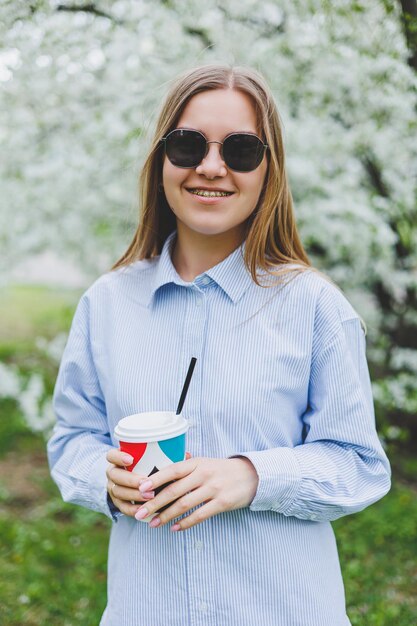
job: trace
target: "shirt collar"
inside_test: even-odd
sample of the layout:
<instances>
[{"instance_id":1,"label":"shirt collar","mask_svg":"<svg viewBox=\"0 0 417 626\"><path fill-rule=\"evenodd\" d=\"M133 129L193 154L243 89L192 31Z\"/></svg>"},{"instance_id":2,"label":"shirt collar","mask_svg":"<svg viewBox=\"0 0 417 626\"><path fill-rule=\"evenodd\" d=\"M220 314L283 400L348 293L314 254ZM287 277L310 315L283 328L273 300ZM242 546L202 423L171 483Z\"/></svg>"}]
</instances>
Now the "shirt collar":
<instances>
[{"instance_id":1,"label":"shirt collar","mask_svg":"<svg viewBox=\"0 0 417 626\"><path fill-rule=\"evenodd\" d=\"M158 259L155 273L152 283L147 304L149 306L157 290L167 284L172 283L186 287L190 287L190 285L199 285L201 277L207 276L219 285L231 300L235 303L240 299L253 282L252 278L244 263L244 256L245 242L236 248L231 254L218 264L194 279L192 283L184 281L177 272L171 260L172 247L176 236L176 231L173 231L166 240L160 255Z\"/></svg>"}]
</instances>

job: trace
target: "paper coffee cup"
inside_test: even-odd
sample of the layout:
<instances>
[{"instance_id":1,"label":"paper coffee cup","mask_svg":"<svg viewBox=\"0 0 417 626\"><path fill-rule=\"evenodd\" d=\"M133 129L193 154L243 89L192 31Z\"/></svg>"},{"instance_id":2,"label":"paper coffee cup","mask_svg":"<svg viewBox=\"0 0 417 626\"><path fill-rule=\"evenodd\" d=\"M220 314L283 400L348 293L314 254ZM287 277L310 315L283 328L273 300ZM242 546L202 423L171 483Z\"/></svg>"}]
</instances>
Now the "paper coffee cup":
<instances>
[{"instance_id":1,"label":"paper coffee cup","mask_svg":"<svg viewBox=\"0 0 417 626\"><path fill-rule=\"evenodd\" d=\"M121 419L116 426L114 433L120 444L120 450L133 456L134 462L126 469L144 476L150 476L170 464L184 460L185 456L186 434L188 427L188 422L180 415L167 411L159 411L134 414ZM156 515L156 513L145 518L140 521L149 522ZM168 485L164 485L154 490L156 494ZM168 507L162 507L161 511Z\"/></svg>"}]
</instances>

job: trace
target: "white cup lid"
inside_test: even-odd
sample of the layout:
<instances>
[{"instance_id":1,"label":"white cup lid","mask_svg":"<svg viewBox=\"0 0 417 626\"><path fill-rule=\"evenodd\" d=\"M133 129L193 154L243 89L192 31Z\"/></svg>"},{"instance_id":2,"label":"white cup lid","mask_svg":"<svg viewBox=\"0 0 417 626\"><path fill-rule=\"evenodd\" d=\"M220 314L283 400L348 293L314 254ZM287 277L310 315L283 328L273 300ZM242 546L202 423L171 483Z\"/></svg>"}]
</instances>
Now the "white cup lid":
<instances>
[{"instance_id":1,"label":"white cup lid","mask_svg":"<svg viewBox=\"0 0 417 626\"><path fill-rule=\"evenodd\" d=\"M130 442L149 442L165 440L184 434L188 429L188 423L182 415L177 415L173 412L165 411L159 411L134 414L123 418L118 422L114 432L115 436L119 441Z\"/></svg>"}]
</instances>

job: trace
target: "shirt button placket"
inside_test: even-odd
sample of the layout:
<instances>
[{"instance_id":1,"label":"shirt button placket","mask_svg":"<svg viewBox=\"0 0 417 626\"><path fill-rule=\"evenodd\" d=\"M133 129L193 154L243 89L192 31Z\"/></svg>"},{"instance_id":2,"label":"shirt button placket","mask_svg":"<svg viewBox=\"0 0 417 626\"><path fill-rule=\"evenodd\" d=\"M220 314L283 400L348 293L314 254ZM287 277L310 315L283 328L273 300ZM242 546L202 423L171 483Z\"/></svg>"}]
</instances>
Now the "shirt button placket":
<instances>
[{"instance_id":1,"label":"shirt button placket","mask_svg":"<svg viewBox=\"0 0 417 626\"><path fill-rule=\"evenodd\" d=\"M183 363L182 367L185 372L192 357L196 357L197 361L192 380L187 395L186 401L184 407L184 415L189 418L192 431L188 433L189 442L192 446L191 452L193 456L197 456L201 454L201 439L200 418L201 396L201 379L203 355L205 321L206 313L206 309L204 300L205 296L195 285L187 289L187 306L184 323L183 348Z\"/></svg>"},{"instance_id":2,"label":"shirt button placket","mask_svg":"<svg viewBox=\"0 0 417 626\"><path fill-rule=\"evenodd\" d=\"M188 299L184 330L184 341L183 348L187 367L192 355L198 359L187 397L184 410L185 416L189 416L192 423L192 429L189 433L190 451L194 457L202 454L201 427L201 376L203 369L203 350L205 339L204 333L206 325L206 318L207 312L205 291L194 285L187 292ZM187 572L189 587L189 602L191 621L192 626L211 626L210 607L206 597L206 573L204 565L204 557L205 545L198 536L199 530L198 526L190 529L183 533L187 554Z\"/></svg>"}]
</instances>

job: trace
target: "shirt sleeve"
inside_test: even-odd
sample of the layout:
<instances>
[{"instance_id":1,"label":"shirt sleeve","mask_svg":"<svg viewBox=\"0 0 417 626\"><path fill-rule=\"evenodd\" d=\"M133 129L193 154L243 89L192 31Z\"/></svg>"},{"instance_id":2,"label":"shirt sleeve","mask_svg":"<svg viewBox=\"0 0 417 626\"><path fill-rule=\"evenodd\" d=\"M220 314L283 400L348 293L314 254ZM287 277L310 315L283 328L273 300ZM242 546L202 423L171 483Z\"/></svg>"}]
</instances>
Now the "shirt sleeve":
<instances>
[{"instance_id":1,"label":"shirt sleeve","mask_svg":"<svg viewBox=\"0 0 417 626\"><path fill-rule=\"evenodd\" d=\"M88 297L84 295L77 308L61 363L55 387L53 401L57 422L47 446L48 456L52 476L59 488L64 501L80 505L101 512L116 521L120 513L108 499L106 470L109 464L106 459L107 451L113 447L108 426L105 403L93 359L89 338L89 312Z\"/></svg>"},{"instance_id":2,"label":"shirt sleeve","mask_svg":"<svg viewBox=\"0 0 417 626\"><path fill-rule=\"evenodd\" d=\"M250 507L251 511L269 510L306 520L329 521L361 510L383 497L390 489L390 465L376 432L371 386L365 352L365 337L359 317L332 322L332 336L313 351L308 398L308 407L302 418L302 424L307 434L302 444L291 447L281 447L260 451L244 452L235 456L243 456L249 459L256 469L259 479L257 491ZM319 325L321 329L326 328L322 320Z\"/></svg>"}]
</instances>

